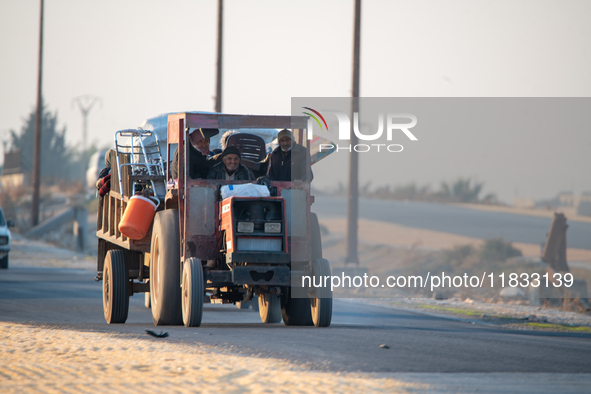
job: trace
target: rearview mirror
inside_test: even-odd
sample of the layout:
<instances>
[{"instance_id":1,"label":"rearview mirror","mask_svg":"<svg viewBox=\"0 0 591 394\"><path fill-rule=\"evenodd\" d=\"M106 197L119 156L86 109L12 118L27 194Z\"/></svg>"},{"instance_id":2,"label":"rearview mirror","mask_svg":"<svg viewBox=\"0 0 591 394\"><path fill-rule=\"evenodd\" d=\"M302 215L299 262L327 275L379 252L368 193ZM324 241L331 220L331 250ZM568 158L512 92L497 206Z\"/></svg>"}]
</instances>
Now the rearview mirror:
<instances>
[{"instance_id":1,"label":"rearview mirror","mask_svg":"<svg viewBox=\"0 0 591 394\"><path fill-rule=\"evenodd\" d=\"M15 225L14 221L10 220L7 220L7 227L14 227Z\"/></svg>"}]
</instances>

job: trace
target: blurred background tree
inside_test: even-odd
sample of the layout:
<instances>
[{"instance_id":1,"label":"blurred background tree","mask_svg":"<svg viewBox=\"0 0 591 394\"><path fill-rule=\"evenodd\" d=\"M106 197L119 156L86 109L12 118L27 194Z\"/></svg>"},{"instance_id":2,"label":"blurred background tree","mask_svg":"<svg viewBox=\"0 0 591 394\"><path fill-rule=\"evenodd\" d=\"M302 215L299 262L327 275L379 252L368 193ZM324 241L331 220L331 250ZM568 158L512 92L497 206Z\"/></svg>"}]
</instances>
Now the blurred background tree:
<instances>
[{"instance_id":1,"label":"blurred background tree","mask_svg":"<svg viewBox=\"0 0 591 394\"><path fill-rule=\"evenodd\" d=\"M93 144L86 153L81 151L76 147L71 148L67 145L66 134L66 126L58 126L58 116L57 111L52 113L44 103L42 114L42 133L41 150L42 154L41 165L41 177L43 182L70 181L82 181L84 177L83 171L92 153L98 149ZM10 130L10 150L20 150L22 170L26 172L31 172L33 168L34 135L36 112L34 108L23 120L24 123L19 133L14 130Z\"/></svg>"},{"instance_id":2,"label":"blurred background tree","mask_svg":"<svg viewBox=\"0 0 591 394\"><path fill-rule=\"evenodd\" d=\"M489 194L481 199L479 196L485 183L476 183L472 184L471 179L467 178L458 178L455 182L451 183L442 182L440 191L436 194L445 200L453 202L470 203L492 203L496 202L496 196L493 194Z\"/></svg>"}]
</instances>

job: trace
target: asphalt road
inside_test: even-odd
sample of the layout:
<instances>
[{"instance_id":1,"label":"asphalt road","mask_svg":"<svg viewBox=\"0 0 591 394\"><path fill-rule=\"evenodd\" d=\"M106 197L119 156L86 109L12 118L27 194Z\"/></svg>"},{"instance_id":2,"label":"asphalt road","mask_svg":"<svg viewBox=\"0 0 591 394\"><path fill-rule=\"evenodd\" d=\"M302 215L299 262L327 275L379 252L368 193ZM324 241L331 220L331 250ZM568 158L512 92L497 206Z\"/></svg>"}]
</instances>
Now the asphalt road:
<instances>
[{"instance_id":1,"label":"asphalt road","mask_svg":"<svg viewBox=\"0 0 591 394\"><path fill-rule=\"evenodd\" d=\"M442 204L367 199L361 198L359 202L359 218L397 224L405 226L444 232L465 236L484 239L497 237L501 237L507 241L538 244L545 242L552 219L532 216L483 211ZM568 221L567 244L569 248L591 249L591 223ZM347 199L342 197L317 196L312 210L320 216L325 215L347 217Z\"/></svg>"},{"instance_id":2,"label":"asphalt road","mask_svg":"<svg viewBox=\"0 0 591 394\"><path fill-rule=\"evenodd\" d=\"M131 298L128 322L122 325L107 325L103 318L101 284L93 281L94 272L87 270L15 267L0 273L0 321L49 325L75 330L106 332L128 335L144 334L144 329L165 330L171 335L166 340L197 346L204 344L235 353L285 359L320 370L337 371L391 373L587 373L591 372L591 334L514 331L381 307L335 300L332 326L328 328L300 327L287 327L282 324L265 325L260 322L258 313L229 306L206 305L202 327L198 328L170 327L153 327L151 312L143 306L143 295L139 294ZM381 344L387 344L391 349L380 348Z\"/></svg>"}]
</instances>

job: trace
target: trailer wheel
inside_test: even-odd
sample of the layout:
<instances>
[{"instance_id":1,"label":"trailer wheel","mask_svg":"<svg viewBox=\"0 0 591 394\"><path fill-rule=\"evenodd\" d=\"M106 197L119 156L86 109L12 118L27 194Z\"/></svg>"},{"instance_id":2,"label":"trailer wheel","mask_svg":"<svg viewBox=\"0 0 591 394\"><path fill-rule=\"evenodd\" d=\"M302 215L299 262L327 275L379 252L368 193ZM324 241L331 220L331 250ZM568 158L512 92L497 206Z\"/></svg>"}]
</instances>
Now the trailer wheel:
<instances>
[{"instance_id":1,"label":"trailer wheel","mask_svg":"<svg viewBox=\"0 0 591 394\"><path fill-rule=\"evenodd\" d=\"M9 263L9 256L7 253L6 256L0 259L0 269L8 269Z\"/></svg>"},{"instance_id":2,"label":"trailer wheel","mask_svg":"<svg viewBox=\"0 0 591 394\"><path fill-rule=\"evenodd\" d=\"M150 281L150 292L153 321L155 325L182 325L182 314L180 280L180 243L178 210L166 210L156 213L154 220L151 242Z\"/></svg>"},{"instance_id":3,"label":"trailer wheel","mask_svg":"<svg viewBox=\"0 0 591 394\"><path fill-rule=\"evenodd\" d=\"M281 297L281 311L284 324L288 326L308 326L313 324L311 314L311 306L309 298L291 298L291 289L287 287L283 289Z\"/></svg>"},{"instance_id":4,"label":"trailer wheel","mask_svg":"<svg viewBox=\"0 0 591 394\"><path fill-rule=\"evenodd\" d=\"M279 323L282 318L281 302L278 296L266 293L259 295L258 299L259 313L262 323Z\"/></svg>"},{"instance_id":5,"label":"trailer wheel","mask_svg":"<svg viewBox=\"0 0 591 394\"><path fill-rule=\"evenodd\" d=\"M184 264L182 283L182 312L184 325L187 327L199 327L202 320L204 297L204 288L203 271L201 263L197 258L189 258Z\"/></svg>"},{"instance_id":6,"label":"trailer wheel","mask_svg":"<svg viewBox=\"0 0 591 394\"><path fill-rule=\"evenodd\" d=\"M332 290L328 287L320 287L316 289L316 297L311 298L310 302L311 304L311 313L314 326L319 327L327 327L331 324L332 310ZM329 262L325 259L316 259L312 261L312 275L322 278L326 276L330 276L331 272Z\"/></svg>"},{"instance_id":7,"label":"trailer wheel","mask_svg":"<svg viewBox=\"0 0 591 394\"><path fill-rule=\"evenodd\" d=\"M129 289L128 270L125 258L124 252L120 250L109 250L106 255L103 270L103 306L105 319L108 324L119 323L125 323L128 316L129 302Z\"/></svg>"}]
</instances>

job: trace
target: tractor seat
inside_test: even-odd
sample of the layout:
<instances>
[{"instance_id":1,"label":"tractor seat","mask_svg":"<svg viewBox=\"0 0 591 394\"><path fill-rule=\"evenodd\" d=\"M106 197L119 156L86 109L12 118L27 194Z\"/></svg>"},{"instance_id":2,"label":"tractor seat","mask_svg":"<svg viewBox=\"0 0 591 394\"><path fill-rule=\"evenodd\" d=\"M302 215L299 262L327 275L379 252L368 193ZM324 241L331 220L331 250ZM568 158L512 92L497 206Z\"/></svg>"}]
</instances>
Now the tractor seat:
<instances>
[{"instance_id":1,"label":"tractor seat","mask_svg":"<svg viewBox=\"0 0 591 394\"><path fill-rule=\"evenodd\" d=\"M241 153L241 159L253 162L260 162L266 158L266 146L263 138L254 134L242 133L236 133L229 136L225 146L234 146L238 147Z\"/></svg>"},{"instance_id":2,"label":"tractor seat","mask_svg":"<svg viewBox=\"0 0 591 394\"><path fill-rule=\"evenodd\" d=\"M265 142L263 138L257 135L245 133L236 133L229 136L226 142L226 146L234 146L238 147L241 153L241 163L252 170L256 178L266 175L268 171L268 162L265 160L267 156Z\"/></svg>"}]
</instances>

